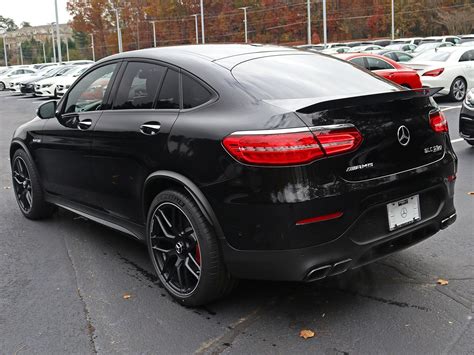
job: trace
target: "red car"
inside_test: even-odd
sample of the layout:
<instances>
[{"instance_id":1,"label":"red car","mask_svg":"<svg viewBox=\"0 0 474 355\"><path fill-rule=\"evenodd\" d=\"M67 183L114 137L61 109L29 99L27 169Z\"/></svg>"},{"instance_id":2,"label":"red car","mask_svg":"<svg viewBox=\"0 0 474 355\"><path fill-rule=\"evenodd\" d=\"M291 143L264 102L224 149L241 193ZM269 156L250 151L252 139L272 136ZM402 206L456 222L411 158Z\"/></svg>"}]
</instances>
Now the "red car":
<instances>
[{"instance_id":1,"label":"red car","mask_svg":"<svg viewBox=\"0 0 474 355\"><path fill-rule=\"evenodd\" d=\"M403 86L412 89L422 88L422 85L419 74L414 70L406 67L386 57L374 54L366 53L346 53L344 54L337 54L335 56L372 71L376 74Z\"/></svg>"}]
</instances>

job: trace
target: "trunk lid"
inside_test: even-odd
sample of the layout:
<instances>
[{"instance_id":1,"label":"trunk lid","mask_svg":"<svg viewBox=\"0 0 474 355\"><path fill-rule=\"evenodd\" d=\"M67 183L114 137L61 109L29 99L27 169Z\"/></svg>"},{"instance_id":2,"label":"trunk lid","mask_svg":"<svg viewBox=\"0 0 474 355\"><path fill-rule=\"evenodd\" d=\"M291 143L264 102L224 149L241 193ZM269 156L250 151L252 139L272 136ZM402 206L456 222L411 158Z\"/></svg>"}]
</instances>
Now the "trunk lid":
<instances>
[{"instance_id":1,"label":"trunk lid","mask_svg":"<svg viewBox=\"0 0 474 355\"><path fill-rule=\"evenodd\" d=\"M349 181L358 181L386 176L428 165L439 160L444 156L446 147L446 134L434 132L430 124L430 113L436 110L436 104L430 98L438 89L424 89L420 90L411 90L324 101L296 110L297 115L310 127L317 131L321 126L340 125L353 125L359 130L363 137L362 145L354 152L327 158L335 160L334 166L339 176Z\"/></svg>"}]
</instances>

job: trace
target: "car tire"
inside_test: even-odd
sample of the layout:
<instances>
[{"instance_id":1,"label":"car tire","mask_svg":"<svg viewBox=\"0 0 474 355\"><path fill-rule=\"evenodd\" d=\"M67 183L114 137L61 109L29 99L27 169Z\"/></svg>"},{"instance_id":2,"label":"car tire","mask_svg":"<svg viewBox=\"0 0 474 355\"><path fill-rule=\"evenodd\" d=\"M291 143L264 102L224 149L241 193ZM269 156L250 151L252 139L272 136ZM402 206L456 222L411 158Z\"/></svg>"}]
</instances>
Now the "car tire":
<instances>
[{"instance_id":1,"label":"car tire","mask_svg":"<svg viewBox=\"0 0 474 355\"><path fill-rule=\"evenodd\" d=\"M176 301L185 306L198 306L206 304L222 297L229 293L236 286L236 281L228 272L223 261L215 231L192 198L185 193L177 190L165 190L155 197L150 206L147 219L147 246L152 263L161 283Z\"/></svg>"},{"instance_id":2,"label":"car tire","mask_svg":"<svg viewBox=\"0 0 474 355\"><path fill-rule=\"evenodd\" d=\"M5 89L5 84L2 82L0 82L0 91L4 91Z\"/></svg>"},{"instance_id":3,"label":"car tire","mask_svg":"<svg viewBox=\"0 0 474 355\"><path fill-rule=\"evenodd\" d=\"M37 169L26 152L22 149L18 149L14 154L12 160L12 183L16 199L21 211L26 218L34 220L43 219L51 216L55 210L55 206L45 201L44 197L44 193Z\"/></svg>"},{"instance_id":4,"label":"car tire","mask_svg":"<svg viewBox=\"0 0 474 355\"><path fill-rule=\"evenodd\" d=\"M467 84L464 78L460 77L456 77L458 78L455 78L452 84L451 84L449 96L452 101L458 102L463 101L467 93Z\"/></svg>"}]
</instances>

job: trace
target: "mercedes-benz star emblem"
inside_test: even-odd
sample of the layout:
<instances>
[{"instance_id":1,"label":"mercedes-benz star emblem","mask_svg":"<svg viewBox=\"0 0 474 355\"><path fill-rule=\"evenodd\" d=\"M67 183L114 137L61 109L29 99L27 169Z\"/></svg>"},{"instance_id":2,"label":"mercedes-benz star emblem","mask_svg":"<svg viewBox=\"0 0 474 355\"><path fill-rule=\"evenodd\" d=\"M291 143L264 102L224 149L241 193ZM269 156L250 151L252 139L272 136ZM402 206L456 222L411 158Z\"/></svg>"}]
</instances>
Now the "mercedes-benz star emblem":
<instances>
[{"instance_id":1,"label":"mercedes-benz star emblem","mask_svg":"<svg viewBox=\"0 0 474 355\"><path fill-rule=\"evenodd\" d=\"M175 247L177 254L181 254L183 252L184 248L184 243L182 241L178 241L180 242L176 243Z\"/></svg>"},{"instance_id":2,"label":"mercedes-benz star emblem","mask_svg":"<svg viewBox=\"0 0 474 355\"><path fill-rule=\"evenodd\" d=\"M403 125L399 127L397 132L397 136L399 143L403 146L407 146L410 141L410 132L408 128L405 126Z\"/></svg>"},{"instance_id":3,"label":"mercedes-benz star emblem","mask_svg":"<svg viewBox=\"0 0 474 355\"><path fill-rule=\"evenodd\" d=\"M402 208L400 213L402 218L406 218L408 214L408 212L406 208L404 207Z\"/></svg>"}]
</instances>

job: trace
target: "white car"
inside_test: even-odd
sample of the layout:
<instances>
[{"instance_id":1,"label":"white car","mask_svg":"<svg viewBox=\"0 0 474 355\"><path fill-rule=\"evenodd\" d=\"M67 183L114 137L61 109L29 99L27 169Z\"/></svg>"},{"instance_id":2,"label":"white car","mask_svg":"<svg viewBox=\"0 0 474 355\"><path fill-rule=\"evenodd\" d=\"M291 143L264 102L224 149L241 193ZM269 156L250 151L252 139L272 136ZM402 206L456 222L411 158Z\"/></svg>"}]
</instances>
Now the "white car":
<instances>
[{"instance_id":1,"label":"white car","mask_svg":"<svg viewBox=\"0 0 474 355\"><path fill-rule=\"evenodd\" d=\"M391 44L406 44L419 45L419 43L425 38L421 37L413 37L409 38L403 38L397 39L392 41Z\"/></svg>"},{"instance_id":2,"label":"white car","mask_svg":"<svg viewBox=\"0 0 474 355\"><path fill-rule=\"evenodd\" d=\"M34 86L34 82L49 77L54 76L58 72L62 70L62 67L56 66L47 66L30 75L21 76L16 78L14 81L10 82L9 90L13 90L17 93L33 93ZM30 90L27 90L27 85Z\"/></svg>"},{"instance_id":3,"label":"white car","mask_svg":"<svg viewBox=\"0 0 474 355\"><path fill-rule=\"evenodd\" d=\"M364 45L352 47L348 52L350 53L363 52L368 52L376 50L380 50L384 48L384 47L377 45L373 45L373 44L371 45Z\"/></svg>"},{"instance_id":4,"label":"white car","mask_svg":"<svg viewBox=\"0 0 474 355\"><path fill-rule=\"evenodd\" d=\"M82 65L77 68L77 70L71 72L59 78L56 83L56 93L57 97L59 97L63 96L70 87L77 79L83 73L91 66L91 64L89 65Z\"/></svg>"},{"instance_id":5,"label":"white car","mask_svg":"<svg viewBox=\"0 0 474 355\"><path fill-rule=\"evenodd\" d=\"M69 65L71 66L66 66L52 76L35 82L35 88L34 86L36 96L49 97L55 98L57 95L56 88L57 84L62 77L70 74L81 68L81 66L75 65Z\"/></svg>"},{"instance_id":6,"label":"white car","mask_svg":"<svg viewBox=\"0 0 474 355\"><path fill-rule=\"evenodd\" d=\"M413 55L417 56L425 52L439 48L449 47L453 47L454 46L452 43L448 42L428 42L426 43L421 43L418 47L413 50Z\"/></svg>"},{"instance_id":7,"label":"white car","mask_svg":"<svg viewBox=\"0 0 474 355\"><path fill-rule=\"evenodd\" d=\"M453 101L462 101L465 97L468 90L474 87L474 48L470 47L447 47L428 51L419 55L408 62L403 64L416 70L420 76L423 86L432 87L443 87L439 94L442 95L448 95Z\"/></svg>"},{"instance_id":8,"label":"white car","mask_svg":"<svg viewBox=\"0 0 474 355\"><path fill-rule=\"evenodd\" d=\"M36 71L37 70L26 68L12 68L0 74L0 91L2 91L9 88L10 82L20 76L35 73Z\"/></svg>"},{"instance_id":9,"label":"white car","mask_svg":"<svg viewBox=\"0 0 474 355\"><path fill-rule=\"evenodd\" d=\"M421 43L434 42L443 42L441 43L448 42L454 44L458 44L461 39L457 36L430 36L432 37L427 37L423 39Z\"/></svg>"}]
</instances>

